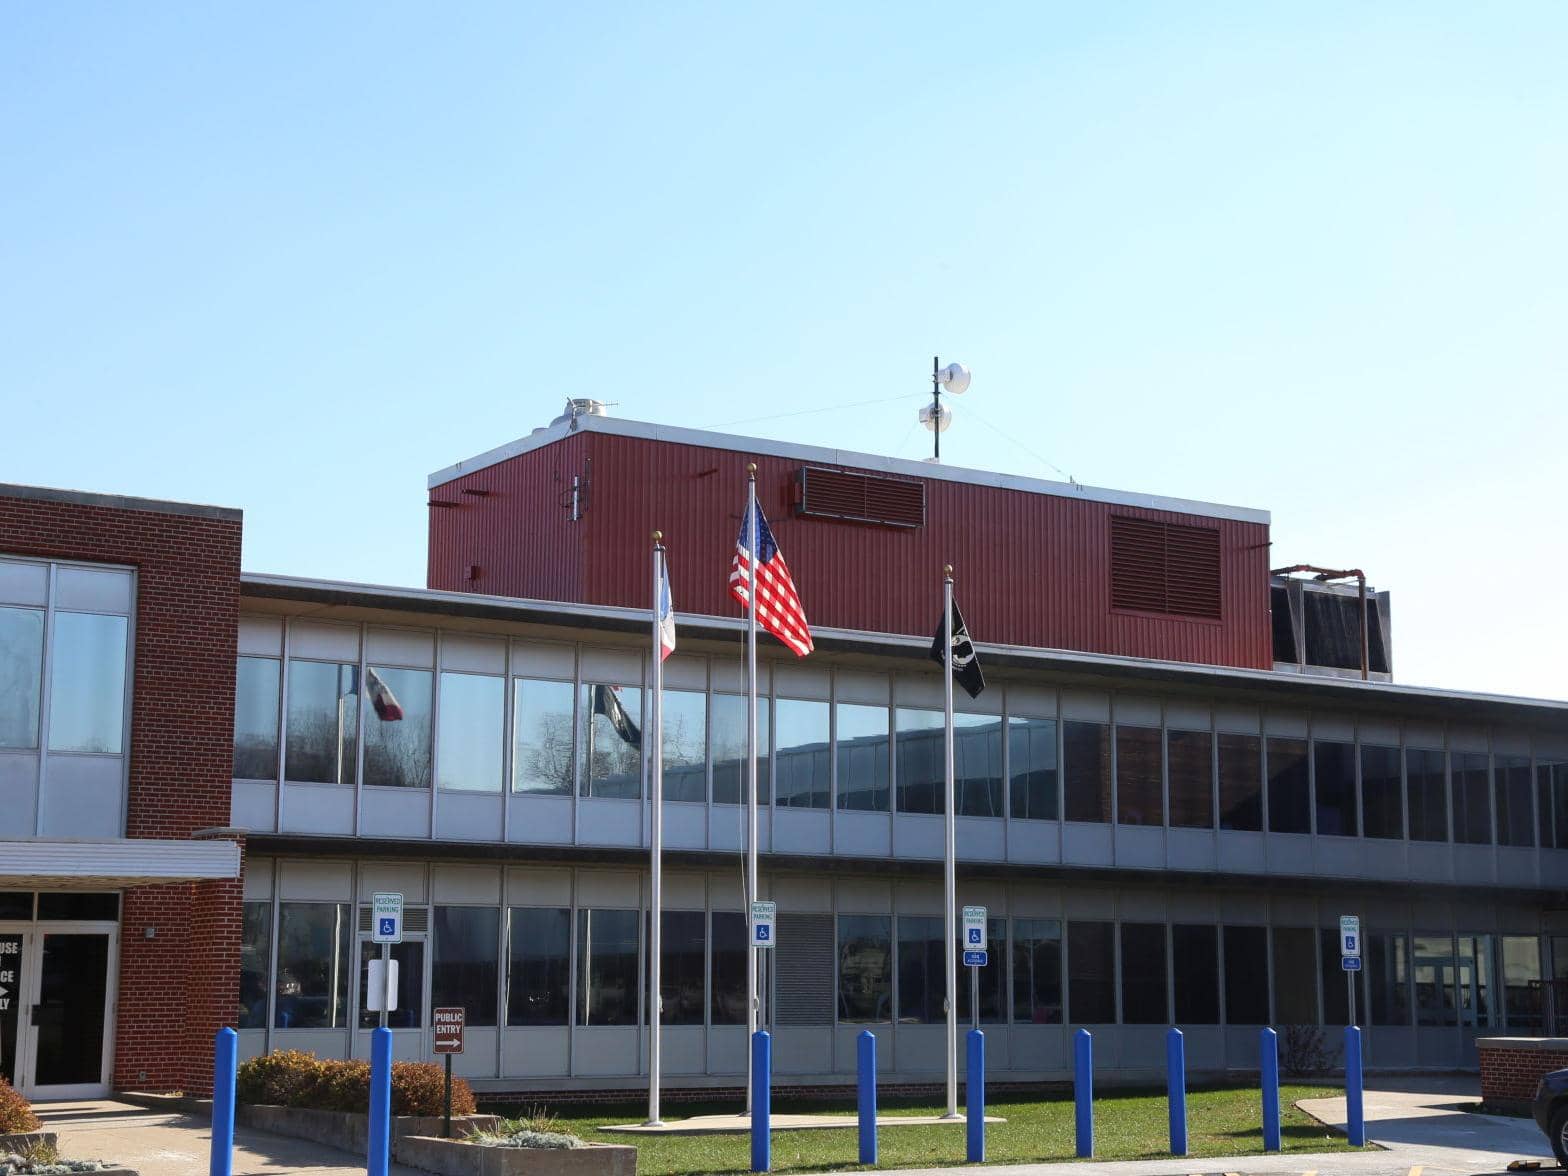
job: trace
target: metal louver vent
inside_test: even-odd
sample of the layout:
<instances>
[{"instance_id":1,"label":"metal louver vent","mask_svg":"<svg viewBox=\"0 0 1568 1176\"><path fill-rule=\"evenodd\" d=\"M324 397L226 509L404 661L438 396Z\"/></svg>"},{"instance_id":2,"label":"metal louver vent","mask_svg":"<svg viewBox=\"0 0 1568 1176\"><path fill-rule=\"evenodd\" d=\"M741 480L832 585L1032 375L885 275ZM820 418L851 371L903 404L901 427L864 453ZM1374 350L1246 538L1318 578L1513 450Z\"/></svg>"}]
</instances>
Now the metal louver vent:
<instances>
[{"instance_id":1,"label":"metal louver vent","mask_svg":"<svg viewBox=\"0 0 1568 1176\"><path fill-rule=\"evenodd\" d=\"M834 920L832 914L802 914L780 913L778 917L779 946L774 949L776 960L774 1023L783 1026L821 1026L833 1024L835 1008Z\"/></svg>"},{"instance_id":2,"label":"metal louver vent","mask_svg":"<svg viewBox=\"0 0 1568 1176\"><path fill-rule=\"evenodd\" d=\"M1151 521L1122 516L1110 516L1112 608L1213 619L1221 617L1220 532L1215 528Z\"/></svg>"},{"instance_id":3,"label":"metal louver vent","mask_svg":"<svg viewBox=\"0 0 1568 1176\"><path fill-rule=\"evenodd\" d=\"M404 906L404 933L428 933L430 920L429 908L421 906ZM358 932L368 935L372 930L372 908L368 905L360 905L358 909Z\"/></svg>"},{"instance_id":4,"label":"metal louver vent","mask_svg":"<svg viewBox=\"0 0 1568 1176\"><path fill-rule=\"evenodd\" d=\"M925 523L925 484L920 481L810 466L804 466L799 473L797 510L803 516L860 522L902 528L918 528Z\"/></svg>"}]
</instances>

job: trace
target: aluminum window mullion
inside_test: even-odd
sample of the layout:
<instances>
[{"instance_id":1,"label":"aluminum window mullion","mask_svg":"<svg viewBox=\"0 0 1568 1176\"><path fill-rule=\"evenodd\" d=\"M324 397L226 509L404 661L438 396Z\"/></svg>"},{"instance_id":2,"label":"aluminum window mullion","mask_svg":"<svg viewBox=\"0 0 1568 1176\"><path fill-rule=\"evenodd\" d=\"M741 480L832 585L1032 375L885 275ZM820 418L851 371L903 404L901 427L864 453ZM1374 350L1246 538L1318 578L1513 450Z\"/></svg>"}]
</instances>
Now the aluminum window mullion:
<instances>
[{"instance_id":1,"label":"aluminum window mullion","mask_svg":"<svg viewBox=\"0 0 1568 1176\"><path fill-rule=\"evenodd\" d=\"M45 786L48 776L48 762L52 713L52 659L55 625L55 608L57 565L50 561L48 568L45 608L45 623L41 655L40 712L38 731L38 758L35 775L34 812L35 836L42 836ZM18 1056L16 1063L19 1068L22 1062Z\"/></svg>"}]
</instances>

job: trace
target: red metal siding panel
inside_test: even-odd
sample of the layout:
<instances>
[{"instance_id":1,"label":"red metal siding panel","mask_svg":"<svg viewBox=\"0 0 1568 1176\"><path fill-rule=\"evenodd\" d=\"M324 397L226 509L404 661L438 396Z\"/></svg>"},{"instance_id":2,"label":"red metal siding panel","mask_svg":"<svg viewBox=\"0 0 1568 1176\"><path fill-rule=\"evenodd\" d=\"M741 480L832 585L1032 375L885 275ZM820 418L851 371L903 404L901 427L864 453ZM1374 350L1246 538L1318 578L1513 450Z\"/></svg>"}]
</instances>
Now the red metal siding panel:
<instances>
[{"instance_id":1,"label":"red metal siding panel","mask_svg":"<svg viewBox=\"0 0 1568 1176\"><path fill-rule=\"evenodd\" d=\"M1255 668L1271 666L1266 525L928 478L926 527L902 530L795 516L793 505L799 460L588 432L512 459L436 491L445 498L465 484L509 488L474 507L432 511L431 586L639 607L648 604L646 553L653 528L665 533L678 612L740 616L727 592L726 578L745 496L745 465L757 461L759 495L797 582L807 614L816 625L899 633L926 633L940 615L942 566L952 562L969 629L979 641ZM1161 522L1219 527L1221 547L1222 618L1213 620L1112 611L1110 596L1110 518L1113 514ZM537 499L592 457L594 491L582 524L553 526L524 518ZM477 584L460 578L464 562L478 562L484 569Z\"/></svg>"}]
</instances>

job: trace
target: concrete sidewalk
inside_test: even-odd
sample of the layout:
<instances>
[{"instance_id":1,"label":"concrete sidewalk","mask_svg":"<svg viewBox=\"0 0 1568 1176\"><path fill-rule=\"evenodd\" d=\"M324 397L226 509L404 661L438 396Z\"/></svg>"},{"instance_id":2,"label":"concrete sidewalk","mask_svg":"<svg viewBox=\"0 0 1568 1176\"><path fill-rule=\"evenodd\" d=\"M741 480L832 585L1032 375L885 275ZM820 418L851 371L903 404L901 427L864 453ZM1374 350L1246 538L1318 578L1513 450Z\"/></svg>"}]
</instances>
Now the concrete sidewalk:
<instances>
[{"instance_id":1,"label":"concrete sidewalk","mask_svg":"<svg viewBox=\"0 0 1568 1176\"><path fill-rule=\"evenodd\" d=\"M144 1176L209 1176L211 1125L205 1118L152 1110L108 1100L35 1104L34 1110L46 1130L58 1133L60 1154L65 1158L111 1160L135 1169ZM234 1159L234 1176L284 1176L293 1172L312 1176L364 1176L365 1159L312 1143L237 1126ZM425 1176L416 1170L393 1164L392 1176Z\"/></svg>"}]
</instances>

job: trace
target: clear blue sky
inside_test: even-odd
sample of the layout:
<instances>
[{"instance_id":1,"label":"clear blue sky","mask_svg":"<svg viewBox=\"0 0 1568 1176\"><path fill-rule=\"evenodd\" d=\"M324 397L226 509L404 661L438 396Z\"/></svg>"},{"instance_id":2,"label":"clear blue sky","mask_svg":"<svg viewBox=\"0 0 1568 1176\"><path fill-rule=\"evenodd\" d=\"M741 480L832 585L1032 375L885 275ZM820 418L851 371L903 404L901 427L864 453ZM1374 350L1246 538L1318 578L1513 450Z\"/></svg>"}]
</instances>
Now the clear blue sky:
<instances>
[{"instance_id":1,"label":"clear blue sky","mask_svg":"<svg viewBox=\"0 0 1568 1176\"><path fill-rule=\"evenodd\" d=\"M1568 415L1568 4L1514 3L1136 4L6 4L0 24L0 479L243 506L247 569L404 584L424 582L425 474L545 424L569 394L609 399L626 416L919 457L929 439L912 425L934 352L969 363L976 376L943 449L954 462L1272 509L1276 561L1360 565L1393 594L1396 676L1411 683L1568 697L1562 500ZM731 422L875 400L882 403L738 425Z\"/></svg>"}]
</instances>

